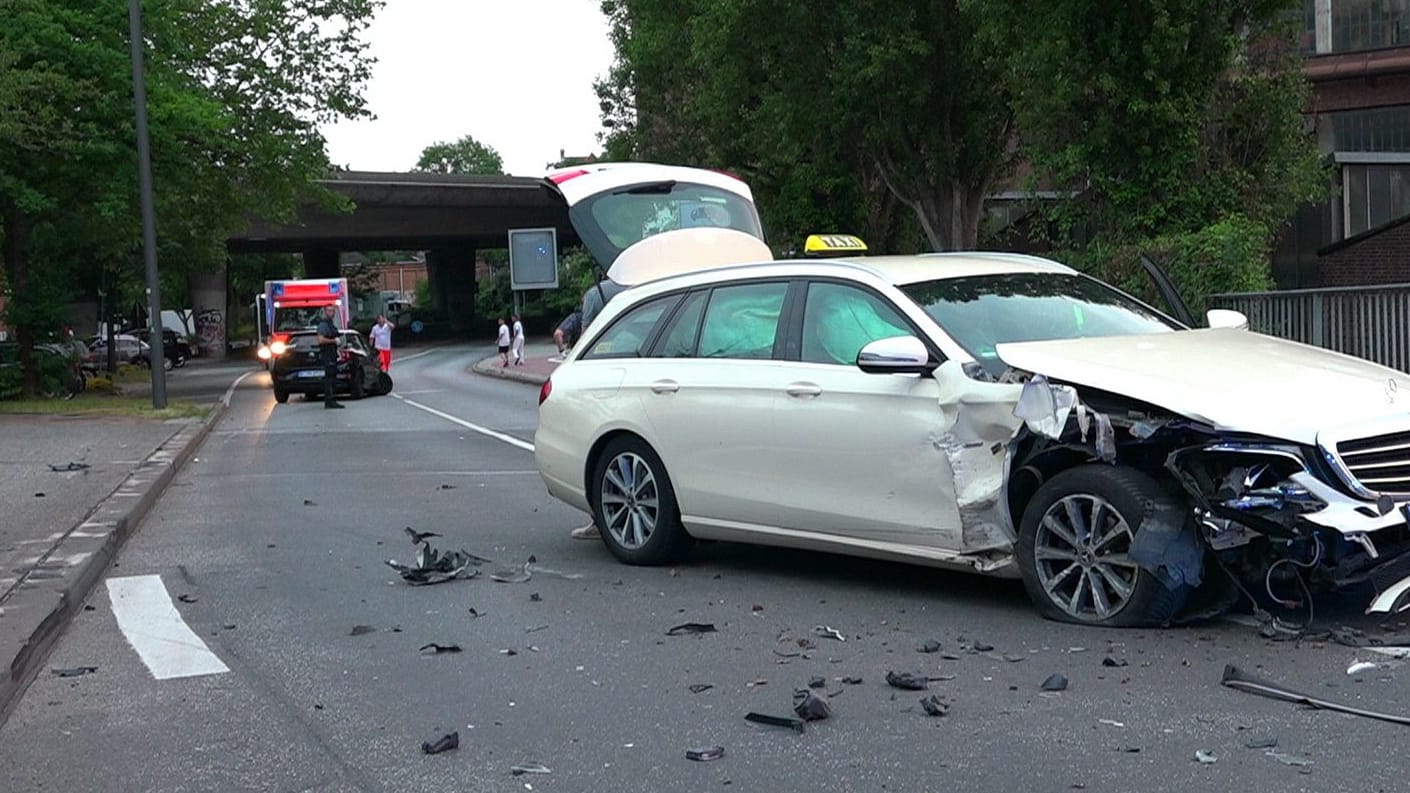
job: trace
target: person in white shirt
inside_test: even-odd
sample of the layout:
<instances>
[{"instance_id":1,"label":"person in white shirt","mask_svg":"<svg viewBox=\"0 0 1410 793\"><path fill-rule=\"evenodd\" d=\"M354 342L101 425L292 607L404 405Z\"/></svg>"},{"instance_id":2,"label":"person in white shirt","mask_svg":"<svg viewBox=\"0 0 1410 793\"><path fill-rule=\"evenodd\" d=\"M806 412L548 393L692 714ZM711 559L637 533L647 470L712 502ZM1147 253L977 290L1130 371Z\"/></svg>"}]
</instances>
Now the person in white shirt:
<instances>
[{"instance_id":1,"label":"person in white shirt","mask_svg":"<svg viewBox=\"0 0 1410 793\"><path fill-rule=\"evenodd\" d=\"M508 366L509 360L509 353L511 341L510 330L504 318L500 317L498 320L498 333L497 340L498 350L502 359L502 366Z\"/></svg>"},{"instance_id":2,"label":"person in white shirt","mask_svg":"<svg viewBox=\"0 0 1410 793\"><path fill-rule=\"evenodd\" d=\"M369 332L374 348L378 353L380 369L384 372L389 372L391 361L391 333L396 326L383 315L378 315L376 323Z\"/></svg>"},{"instance_id":3,"label":"person in white shirt","mask_svg":"<svg viewBox=\"0 0 1410 793\"><path fill-rule=\"evenodd\" d=\"M520 318L517 314L512 316L512 336L511 347L513 354L513 361L514 365L522 365L523 361L524 337L524 329Z\"/></svg>"}]
</instances>

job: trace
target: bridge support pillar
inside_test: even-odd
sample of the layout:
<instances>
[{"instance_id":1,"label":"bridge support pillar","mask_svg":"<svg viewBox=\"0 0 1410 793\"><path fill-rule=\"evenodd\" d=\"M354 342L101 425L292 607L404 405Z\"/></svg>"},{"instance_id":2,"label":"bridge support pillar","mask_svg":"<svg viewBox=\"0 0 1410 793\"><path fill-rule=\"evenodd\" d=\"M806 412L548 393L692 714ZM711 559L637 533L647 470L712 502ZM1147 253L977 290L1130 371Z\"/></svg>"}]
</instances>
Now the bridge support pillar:
<instances>
[{"instance_id":1,"label":"bridge support pillar","mask_svg":"<svg viewBox=\"0 0 1410 793\"><path fill-rule=\"evenodd\" d=\"M468 331L474 326L476 288L475 271L476 249L469 247L441 247L428 250L426 255L427 271L434 306L445 314L453 329L457 331Z\"/></svg>"},{"instance_id":2,"label":"bridge support pillar","mask_svg":"<svg viewBox=\"0 0 1410 793\"><path fill-rule=\"evenodd\" d=\"M340 277L339 251L335 249L318 249L303 252L305 278L335 278Z\"/></svg>"},{"instance_id":3,"label":"bridge support pillar","mask_svg":"<svg viewBox=\"0 0 1410 793\"><path fill-rule=\"evenodd\" d=\"M192 272L189 277L191 304L195 337L193 344L198 355L222 360L226 355L229 318L226 314L228 309L226 266L214 272Z\"/></svg>"}]
</instances>

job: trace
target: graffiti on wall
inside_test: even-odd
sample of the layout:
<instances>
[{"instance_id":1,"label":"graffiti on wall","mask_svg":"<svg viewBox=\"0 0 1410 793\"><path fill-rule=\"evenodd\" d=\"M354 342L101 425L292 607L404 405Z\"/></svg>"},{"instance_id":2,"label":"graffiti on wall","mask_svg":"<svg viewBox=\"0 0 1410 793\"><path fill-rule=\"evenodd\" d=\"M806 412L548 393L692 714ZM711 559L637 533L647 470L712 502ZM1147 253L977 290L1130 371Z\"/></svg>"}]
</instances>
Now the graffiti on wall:
<instances>
[{"instance_id":1,"label":"graffiti on wall","mask_svg":"<svg viewBox=\"0 0 1410 793\"><path fill-rule=\"evenodd\" d=\"M222 312L216 309L206 309L196 313L195 318L196 333L200 354L210 356L219 356L225 354L226 332Z\"/></svg>"}]
</instances>

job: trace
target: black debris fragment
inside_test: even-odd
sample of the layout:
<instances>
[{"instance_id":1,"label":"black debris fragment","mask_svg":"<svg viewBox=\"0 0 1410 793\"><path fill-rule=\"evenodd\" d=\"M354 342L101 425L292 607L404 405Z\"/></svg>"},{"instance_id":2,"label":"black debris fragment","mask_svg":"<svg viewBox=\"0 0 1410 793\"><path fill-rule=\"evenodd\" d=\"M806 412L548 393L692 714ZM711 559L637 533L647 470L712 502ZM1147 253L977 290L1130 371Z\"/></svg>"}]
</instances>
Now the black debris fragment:
<instances>
[{"instance_id":1,"label":"black debris fragment","mask_svg":"<svg viewBox=\"0 0 1410 793\"><path fill-rule=\"evenodd\" d=\"M1013 663L1021 662L1026 660L1026 656L1015 654L1011 654L1005 653L1002 657L1006 662Z\"/></svg>"},{"instance_id":2,"label":"black debris fragment","mask_svg":"<svg viewBox=\"0 0 1410 793\"><path fill-rule=\"evenodd\" d=\"M90 464L77 462L69 462L62 465L49 464L50 470L56 472L67 472L90 469Z\"/></svg>"},{"instance_id":3,"label":"black debris fragment","mask_svg":"<svg viewBox=\"0 0 1410 793\"><path fill-rule=\"evenodd\" d=\"M424 542L429 538L443 536L434 532L418 532L409 526L405 528L406 533L410 535L413 545L418 545Z\"/></svg>"},{"instance_id":4,"label":"black debris fragment","mask_svg":"<svg viewBox=\"0 0 1410 793\"><path fill-rule=\"evenodd\" d=\"M237 627L237 625L233 623L226 623L222 625L222 629L227 630L235 630Z\"/></svg>"},{"instance_id":5,"label":"black debris fragment","mask_svg":"<svg viewBox=\"0 0 1410 793\"><path fill-rule=\"evenodd\" d=\"M537 632L548 629L551 626L547 625L537 625L535 626L531 626L525 629L525 633L532 633Z\"/></svg>"},{"instance_id":6,"label":"black debris fragment","mask_svg":"<svg viewBox=\"0 0 1410 793\"><path fill-rule=\"evenodd\" d=\"M994 646L983 642L976 641L971 645L973 650L976 652L988 652L994 650Z\"/></svg>"},{"instance_id":7,"label":"black debris fragment","mask_svg":"<svg viewBox=\"0 0 1410 793\"><path fill-rule=\"evenodd\" d=\"M306 506L317 506L316 502L310 499L304 499L302 503Z\"/></svg>"},{"instance_id":8,"label":"black debris fragment","mask_svg":"<svg viewBox=\"0 0 1410 793\"><path fill-rule=\"evenodd\" d=\"M716 626L712 623L686 623L672 627L666 631L666 636L675 636L687 634L696 634L717 632Z\"/></svg>"},{"instance_id":9,"label":"black debris fragment","mask_svg":"<svg viewBox=\"0 0 1410 793\"><path fill-rule=\"evenodd\" d=\"M1226 666L1220 683L1225 686L1249 693L1289 702L1306 705L1313 708L1331 710L1384 721L1406 725L1410 725L1410 716L1403 716L1372 711L1315 697L1251 676L1231 664Z\"/></svg>"},{"instance_id":10,"label":"black debris fragment","mask_svg":"<svg viewBox=\"0 0 1410 793\"><path fill-rule=\"evenodd\" d=\"M429 643L418 648L418 652L425 653L430 650L429 654L462 653L462 648L458 645L453 644L443 645L436 643Z\"/></svg>"},{"instance_id":11,"label":"black debris fragment","mask_svg":"<svg viewBox=\"0 0 1410 793\"><path fill-rule=\"evenodd\" d=\"M888 671L886 675L886 682L893 687L905 690L926 690L928 686L928 678L920 673Z\"/></svg>"},{"instance_id":12,"label":"black debris fragment","mask_svg":"<svg viewBox=\"0 0 1410 793\"><path fill-rule=\"evenodd\" d=\"M458 748L459 744L459 739L458 730L444 735L434 741L426 741L422 743L421 748L424 753L429 754L436 754Z\"/></svg>"},{"instance_id":13,"label":"black debris fragment","mask_svg":"<svg viewBox=\"0 0 1410 793\"><path fill-rule=\"evenodd\" d=\"M1128 661L1123 658L1116 658L1111 656L1103 657L1102 665L1105 667L1119 668L1128 666Z\"/></svg>"},{"instance_id":14,"label":"black debris fragment","mask_svg":"<svg viewBox=\"0 0 1410 793\"><path fill-rule=\"evenodd\" d=\"M449 490L457 488L454 484L443 483L439 486L441 490Z\"/></svg>"},{"instance_id":15,"label":"black debris fragment","mask_svg":"<svg viewBox=\"0 0 1410 793\"><path fill-rule=\"evenodd\" d=\"M531 593L530 598L530 602L541 602L542 598L541 594L537 592Z\"/></svg>"},{"instance_id":16,"label":"black debris fragment","mask_svg":"<svg viewBox=\"0 0 1410 793\"><path fill-rule=\"evenodd\" d=\"M96 607L90 604L83 605L83 611L94 611Z\"/></svg>"},{"instance_id":17,"label":"black debris fragment","mask_svg":"<svg viewBox=\"0 0 1410 793\"><path fill-rule=\"evenodd\" d=\"M918 648L918 652L929 654L939 652L941 648L941 642L932 639L925 642Z\"/></svg>"},{"instance_id":18,"label":"black debris fragment","mask_svg":"<svg viewBox=\"0 0 1410 793\"><path fill-rule=\"evenodd\" d=\"M816 689L822 688L826 686L826 678L819 676L814 676L810 678L808 685L809 688Z\"/></svg>"},{"instance_id":19,"label":"black debris fragment","mask_svg":"<svg viewBox=\"0 0 1410 793\"><path fill-rule=\"evenodd\" d=\"M831 709L826 701L816 696L812 691L805 689L799 689L794 692L793 698L794 702L794 712L801 718L807 721L823 720L831 717Z\"/></svg>"},{"instance_id":20,"label":"black debris fragment","mask_svg":"<svg viewBox=\"0 0 1410 793\"><path fill-rule=\"evenodd\" d=\"M193 604L198 602L198 598L188 594L183 594L178 596L178 601L188 604Z\"/></svg>"},{"instance_id":21,"label":"black debris fragment","mask_svg":"<svg viewBox=\"0 0 1410 793\"><path fill-rule=\"evenodd\" d=\"M473 607L468 608L468 612L472 618L477 618L483 615Z\"/></svg>"},{"instance_id":22,"label":"black debris fragment","mask_svg":"<svg viewBox=\"0 0 1410 793\"><path fill-rule=\"evenodd\" d=\"M1040 686L1043 691L1055 692L1067 690L1068 685L1068 680L1064 675L1054 673L1047 678Z\"/></svg>"},{"instance_id":23,"label":"black debris fragment","mask_svg":"<svg viewBox=\"0 0 1410 793\"><path fill-rule=\"evenodd\" d=\"M535 774L542 775L551 774L551 769L540 763L527 763L515 765L511 769L512 775L517 776L527 774Z\"/></svg>"},{"instance_id":24,"label":"black debris fragment","mask_svg":"<svg viewBox=\"0 0 1410 793\"><path fill-rule=\"evenodd\" d=\"M793 729L800 734L805 732L805 722L798 718L774 716L755 712L751 712L745 715L746 721L773 726L787 727Z\"/></svg>"},{"instance_id":25,"label":"black debris fragment","mask_svg":"<svg viewBox=\"0 0 1410 793\"><path fill-rule=\"evenodd\" d=\"M500 654L508 656L514 656L518 654L516 650L512 648L500 649Z\"/></svg>"},{"instance_id":26,"label":"black debris fragment","mask_svg":"<svg viewBox=\"0 0 1410 793\"><path fill-rule=\"evenodd\" d=\"M350 631L349 636L359 636L375 632L375 628L373 626L365 625L354 625Z\"/></svg>"},{"instance_id":27,"label":"black debris fragment","mask_svg":"<svg viewBox=\"0 0 1410 793\"><path fill-rule=\"evenodd\" d=\"M97 672L98 666L80 666L69 668L58 668L52 669L53 674L63 678L80 676Z\"/></svg>"},{"instance_id":28,"label":"black debris fragment","mask_svg":"<svg viewBox=\"0 0 1410 793\"><path fill-rule=\"evenodd\" d=\"M725 754L724 748L720 746L705 748L686 750L686 759L694 761L705 762L717 760L723 758Z\"/></svg>"},{"instance_id":29,"label":"black debris fragment","mask_svg":"<svg viewBox=\"0 0 1410 793\"><path fill-rule=\"evenodd\" d=\"M399 572L404 580L414 586L444 583L461 577L472 578L478 574L478 570L466 572L471 565L477 566L489 561L461 550L442 553L431 547L428 542L422 542L418 548L414 565L404 565L389 559L386 564Z\"/></svg>"},{"instance_id":30,"label":"black debris fragment","mask_svg":"<svg viewBox=\"0 0 1410 793\"><path fill-rule=\"evenodd\" d=\"M863 680L860 676L846 676L841 679L841 682L845 685L858 685L862 684Z\"/></svg>"},{"instance_id":31,"label":"black debris fragment","mask_svg":"<svg viewBox=\"0 0 1410 793\"><path fill-rule=\"evenodd\" d=\"M926 714L932 717L942 717L948 715L951 704L938 695L934 695L920 699L920 703Z\"/></svg>"},{"instance_id":32,"label":"black debris fragment","mask_svg":"<svg viewBox=\"0 0 1410 793\"><path fill-rule=\"evenodd\" d=\"M1266 736L1262 737L1255 737L1245 742L1246 748L1253 749L1264 749L1275 748L1278 744L1278 739L1274 736Z\"/></svg>"},{"instance_id":33,"label":"black debris fragment","mask_svg":"<svg viewBox=\"0 0 1410 793\"><path fill-rule=\"evenodd\" d=\"M714 684L698 683L689 685L688 688L691 692L697 694L714 688Z\"/></svg>"}]
</instances>

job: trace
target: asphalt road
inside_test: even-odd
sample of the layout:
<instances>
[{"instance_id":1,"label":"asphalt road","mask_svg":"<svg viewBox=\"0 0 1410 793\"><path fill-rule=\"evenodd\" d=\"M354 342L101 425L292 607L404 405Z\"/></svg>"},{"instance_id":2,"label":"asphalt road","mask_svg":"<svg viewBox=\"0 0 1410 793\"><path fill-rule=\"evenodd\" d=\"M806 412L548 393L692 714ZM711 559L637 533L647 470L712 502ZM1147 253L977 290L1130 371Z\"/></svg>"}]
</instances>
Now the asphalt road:
<instances>
[{"instance_id":1,"label":"asphalt road","mask_svg":"<svg viewBox=\"0 0 1410 793\"><path fill-rule=\"evenodd\" d=\"M263 373L242 380L229 412L122 552L112 578L158 574L184 620L229 672L156 680L119 629L107 588L100 586L53 652L51 668L98 667L79 677L40 674L0 733L0 791L392 791L933 790L1402 790L1401 726L1254 697L1218 685L1227 662L1315 694L1381 710L1410 714L1410 669L1393 662L1352 677L1345 671L1354 658L1384 660L1337 644L1272 642L1231 621L1167 631L1110 631L1059 625L1035 617L1016 583L827 555L708 543L675 568L631 568L616 564L600 544L567 537L583 516L546 497L529 452L505 439L532 440L537 388L467 373L484 348L461 347L398 357L395 397L373 397L330 412L314 401L275 406ZM443 534L432 542L492 559L474 580L410 587L382 562L413 555L404 527ZM833 718L810 724L804 734L745 722L748 711L791 716L792 692L821 676ZM898 691L884 682L889 669L934 677L927 692ZM421 743L458 729L459 749L423 755ZM490 574L519 571L531 554L537 559L527 583L495 583ZM928 693L951 702L949 716L927 717L918 703ZM713 633L667 636L667 628L686 622L713 623ZM687 749L724 746L724 758L690 762ZM427 643L458 644L463 652L435 655L417 652ZM522 763L543 763L552 773L515 776L510 769ZM1039 690L1054 672L1071 681L1062 693ZM1282 757L1245 745L1272 736ZM817 635L817 625L837 628L846 641ZM941 652L918 652L932 638Z\"/></svg>"}]
</instances>

